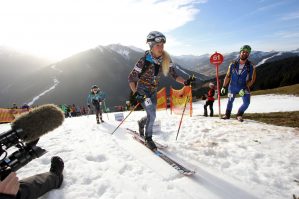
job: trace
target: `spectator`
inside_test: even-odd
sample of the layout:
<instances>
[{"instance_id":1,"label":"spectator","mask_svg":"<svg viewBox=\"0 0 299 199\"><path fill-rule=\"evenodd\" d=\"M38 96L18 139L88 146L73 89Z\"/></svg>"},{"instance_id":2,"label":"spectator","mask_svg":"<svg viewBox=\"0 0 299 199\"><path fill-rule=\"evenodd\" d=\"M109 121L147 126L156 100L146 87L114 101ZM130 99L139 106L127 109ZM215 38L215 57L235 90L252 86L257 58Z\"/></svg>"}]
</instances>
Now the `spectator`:
<instances>
[{"instance_id":1,"label":"spectator","mask_svg":"<svg viewBox=\"0 0 299 199\"><path fill-rule=\"evenodd\" d=\"M214 100L215 90L215 86L211 81L209 84L209 88L210 88L207 94L207 98L206 103L204 106L204 116L207 117L208 115L207 111L207 107L209 106L210 112L210 117L213 117L213 113L214 113L213 109L213 105L215 98Z\"/></svg>"}]
</instances>

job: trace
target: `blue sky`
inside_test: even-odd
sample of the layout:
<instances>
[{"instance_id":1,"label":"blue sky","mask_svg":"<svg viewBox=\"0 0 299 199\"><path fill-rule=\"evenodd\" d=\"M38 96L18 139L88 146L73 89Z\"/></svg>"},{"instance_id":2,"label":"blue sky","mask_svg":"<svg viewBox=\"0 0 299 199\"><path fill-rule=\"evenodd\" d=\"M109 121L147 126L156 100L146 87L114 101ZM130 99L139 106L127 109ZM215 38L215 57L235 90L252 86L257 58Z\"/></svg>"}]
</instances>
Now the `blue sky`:
<instances>
[{"instance_id":1,"label":"blue sky","mask_svg":"<svg viewBox=\"0 0 299 199\"><path fill-rule=\"evenodd\" d=\"M265 51L278 50L290 50L299 48L299 1L295 0L256 0L250 1L228 0L208 0L206 3L198 4L197 7L199 11L196 15L194 20L171 32L172 35L177 38L182 38L182 43L186 44L186 48L191 53L198 54L211 53L214 49L224 53L238 50L242 44L248 44L252 46L253 50L261 50ZM178 53L183 55L183 50Z\"/></svg>"},{"instance_id":2,"label":"blue sky","mask_svg":"<svg viewBox=\"0 0 299 199\"><path fill-rule=\"evenodd\" d=\"M240 46L247 44L251 45L254 50L268 51L275 50L279 51L299 49L299 0L253 0L249 1L231 0L99 0L28 0L24 1L12 0L0 0L0 46L12 47L18 50L55 60L63 59L73 54L102 45L115 44L132 45L145 50L149 48L145 42L147 34L151 31L156 30L163 32L167 38L165 48L170 54L177 55L193 54L194 55L211 54L215 52L226 53L239 50Z\"/></svg>"}]
</instances>

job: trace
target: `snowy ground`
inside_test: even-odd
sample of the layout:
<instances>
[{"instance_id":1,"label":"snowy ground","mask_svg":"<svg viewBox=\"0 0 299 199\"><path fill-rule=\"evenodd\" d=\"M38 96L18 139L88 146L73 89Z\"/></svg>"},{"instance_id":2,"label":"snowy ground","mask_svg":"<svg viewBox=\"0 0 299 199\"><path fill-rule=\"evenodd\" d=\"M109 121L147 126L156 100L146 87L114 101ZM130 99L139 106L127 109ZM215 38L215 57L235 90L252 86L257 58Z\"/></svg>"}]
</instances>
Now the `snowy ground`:
<instances>
[{"instance_id":1,"label":"snowy ground","mask_svg":"<svg viewBox=\"0 0 299 199\"><path fill-rule=\"evenodd\" d=\"M48 153L38 159L34 160L18 171L18 176L21 178L48 170L51 156L58 155L65 160L65 179L61 189L52 191L41 198L58 199L82 198L97 199L156 199L160 198L183 199L250 199L254 198L291 199L293 194L299 195L299 129L269 125L249 120L241 123L233 119L225 121L217 117L209 118L203 117L203 102L193 103L194 111L193 118L185 115L177 142L175 139L180 118L181 117L162 110L157 113L157 121L161 121L161 131L154 134L154 139L162 143L167 143L168 147L165 152L188 167L195 170L196 174L191 177L183 176L133 139L125 132L126 127L137 129L137 120L144 115L144 111L133 112L114 135L110 134L120 122L114 121L114 113L109 113L109 120L104 113L105 124L95 125L95 115L66 119L62 126L42 137L37 146L47 149ZM252 97L252 102L247 112L263 112L292 111L299 110L299 97L290 96L265 95ZM233 113L236 113L241 100L236 98ZM4 132L10 128L8 124L0 125L0 132ZM221 102L222 113L225 113L226 99ZM218 102L214 103L215 114L218 114ZM129 113L125 112L125 116Z\"/></svg>"}]
</instances>

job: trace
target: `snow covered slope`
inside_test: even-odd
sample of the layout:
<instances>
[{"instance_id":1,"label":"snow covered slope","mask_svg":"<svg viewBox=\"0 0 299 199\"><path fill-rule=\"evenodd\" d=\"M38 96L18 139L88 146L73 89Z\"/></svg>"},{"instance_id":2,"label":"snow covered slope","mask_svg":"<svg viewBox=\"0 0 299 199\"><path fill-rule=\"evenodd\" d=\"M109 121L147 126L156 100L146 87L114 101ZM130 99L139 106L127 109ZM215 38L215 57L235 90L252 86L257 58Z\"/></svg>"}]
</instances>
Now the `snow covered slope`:
<instances>
[{"instance_id":1,"label":"snow covered slope","mask_svg":"<svg viewBox=\"0 0 299 199\"><path fill-rule=\"evenodd\" d=\"M50 192L41 198L55 199L84 198L95 199L131 199L135 198L150 199L166 198L177 199L246 199L264 198L279 199L292 198L292 194L299 195L299 185L294 181L299 180L299 162L298 158L299 150L299 129L269 125L249 120L240 123L233 119L224 121L217 117L209 118L203 117L203 102L193 103L194 111L193 117L185 116L182 125L178 140L175 141L180 115L172 115L167 111L158 111L156 120L161 122L161 131L155 133L154 139L169 144L166 153L183 164L187 167L195 170L196 174L190 177L183 176L156 156L142 145L132 139L130 135L126 133L125 128L137 129L137 120L144 115L144 111L133 112L114 135L110 134L120 122L114 121L114 113L104 114L105 123L97 126L94 115L66 119L62 126L42 137L37 145L47 149L48 153L38 159L34 160L18 171L18 176L21 178L49 170L50 156L59 155L65 160L65 178L61 189ZM248 112L269 112L293 110L299 110L298 97L288 96L268 95L264 96L253 96ZM0 125L0 133L9 129L9 124ZM236 98L233 112L236 112L241 100ZM222 101L222 108L224 113L226 102ZM215 113L218 113L218 107L214 104ZM124 112L125 117L129 112Z\"/></svg>"}]
</instances>

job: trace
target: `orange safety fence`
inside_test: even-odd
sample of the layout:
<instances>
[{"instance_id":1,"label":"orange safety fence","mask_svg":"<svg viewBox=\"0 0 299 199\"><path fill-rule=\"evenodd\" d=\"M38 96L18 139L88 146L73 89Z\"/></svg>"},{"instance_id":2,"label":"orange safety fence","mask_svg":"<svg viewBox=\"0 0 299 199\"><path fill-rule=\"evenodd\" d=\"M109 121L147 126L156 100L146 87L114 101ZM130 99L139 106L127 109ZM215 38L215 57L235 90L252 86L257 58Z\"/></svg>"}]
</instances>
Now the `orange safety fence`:
<instances>
[{"instance_id":1,"label":"orange safety fence","mask_svg":"<svg viewBox=\"0 0 299 199\"><path fill-rule=\"evenodd\" d=\"M191 87L187 86L186 86L179 90L176 90L172 88L170 90L170 95L171 113L172 113L181 115L185 106L185 102L186 104L187 102L186 107L184 114L189 114L191 118L192 114L192 91Z\"/></svg>"},{"instance_id":2,"label":"orange safety fence","mask_svg":"<svg viewBox=\"0 0 299 199\"><path fill-rule=\"evenodd\" d=\"M167 101L166 92L166 88L164 87L159 91L157 93L157 110L166 109L167 109Z\"/></svg>"},{"instance_id":3,"label":"orange safety fence","mask_svg":"<svg viewBox=\"0 0 299 199\"><path fill-rule=\"evenodd\" d=\"M12 122L17 116L24 112L28 112L28 110L26 109L10 109L0 108L0 123Z\"/></svg>"}]
</instances>

